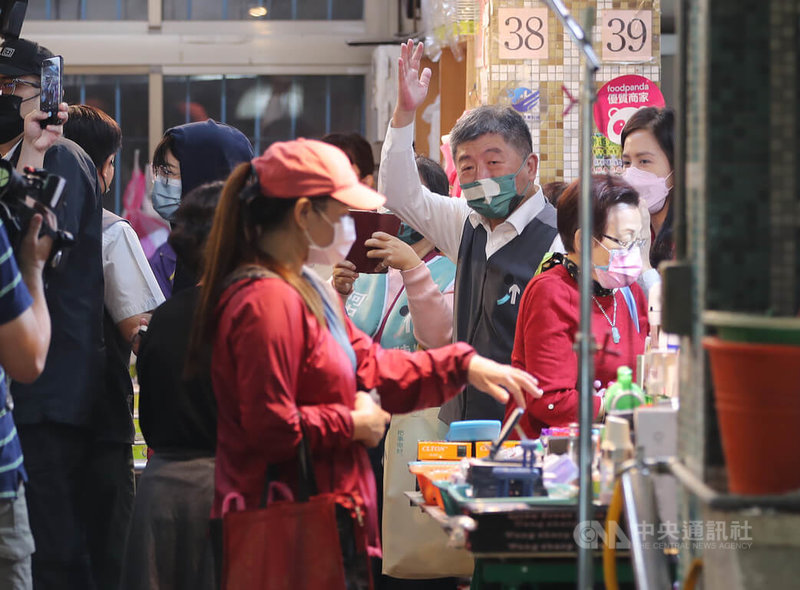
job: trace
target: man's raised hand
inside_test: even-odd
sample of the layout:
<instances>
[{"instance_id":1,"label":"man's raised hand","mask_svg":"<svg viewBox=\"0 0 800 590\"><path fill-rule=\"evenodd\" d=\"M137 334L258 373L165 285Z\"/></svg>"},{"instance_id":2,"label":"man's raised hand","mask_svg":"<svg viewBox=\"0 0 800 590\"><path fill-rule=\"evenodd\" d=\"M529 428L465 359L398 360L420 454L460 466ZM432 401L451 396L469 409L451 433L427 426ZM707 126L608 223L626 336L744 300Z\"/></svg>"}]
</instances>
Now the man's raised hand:
<instances>
[{"instance_id":1,"label":"man's raised hand","mask_svg":"<svg viewBox=\"0 0 800 590\"><path fill-rule=\"evenodd\" d=\"M424 68L421 74L419 70L424 48L423 43L414 44L414 40L410 40L401 45L401 55L398 60L398 97L392 121L392 127L403 127L413 123L416 110L426 98L431 78L431 72L429 68Z\"/></svg>"}]
</instances>

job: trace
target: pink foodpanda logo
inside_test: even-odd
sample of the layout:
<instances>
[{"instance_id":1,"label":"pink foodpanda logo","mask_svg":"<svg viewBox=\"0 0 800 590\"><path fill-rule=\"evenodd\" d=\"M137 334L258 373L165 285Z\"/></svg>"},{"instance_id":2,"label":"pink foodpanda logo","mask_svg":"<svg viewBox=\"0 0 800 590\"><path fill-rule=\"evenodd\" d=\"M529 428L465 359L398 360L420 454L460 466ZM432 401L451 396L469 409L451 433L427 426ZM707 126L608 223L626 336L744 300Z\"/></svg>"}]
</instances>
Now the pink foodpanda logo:
<instances>
[{"instance_id":1,"label":"pink foodpanda logo","mask_svg":"<svg viewBox=\"0 0 800 590\"><path fill-rule=\"evenodd\" d=\"M626 123L636 111L644 107L625 107L623 108L611 108L608 112L609 120L606 131L606 135L611 141L617 144L621 144L621 133Z\"/></svg>"}]
</instances>

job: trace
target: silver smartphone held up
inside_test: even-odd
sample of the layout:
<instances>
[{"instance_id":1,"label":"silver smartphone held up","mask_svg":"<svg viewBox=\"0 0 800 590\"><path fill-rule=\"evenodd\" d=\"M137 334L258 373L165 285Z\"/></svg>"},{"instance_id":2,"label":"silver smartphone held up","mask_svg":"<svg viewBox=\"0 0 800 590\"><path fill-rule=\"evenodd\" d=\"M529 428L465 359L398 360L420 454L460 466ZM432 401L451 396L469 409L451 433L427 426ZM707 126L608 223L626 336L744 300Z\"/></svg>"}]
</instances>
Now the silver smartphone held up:
<instances>
[{"instance_id":1,"label":"silver smartphone held up","mask_svg":"<svg viewBox=\"0 0 800 590\"><path fill-rule=\"evenodd\" d=\"M44 128L49 125L57 125L62 123L58 116L59 105L62 101L63 92L62 81L63 60L62 56L54 56L43 61L41 72L40 111L49 112L49 117L39 122L42 128Z\"/></svg>"}]
</instances>

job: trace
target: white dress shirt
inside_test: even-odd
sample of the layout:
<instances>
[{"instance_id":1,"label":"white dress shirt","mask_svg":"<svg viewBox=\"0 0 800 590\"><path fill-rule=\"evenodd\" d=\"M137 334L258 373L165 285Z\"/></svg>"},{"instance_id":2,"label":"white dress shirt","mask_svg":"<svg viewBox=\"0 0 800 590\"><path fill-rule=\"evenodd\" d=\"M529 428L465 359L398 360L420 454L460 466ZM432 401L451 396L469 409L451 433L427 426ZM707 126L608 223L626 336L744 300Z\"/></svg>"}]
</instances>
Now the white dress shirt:
<instances>
[{"instance_id":1,"label":"white dress shirt","mask_svg":"<svg viewBox=\"0 0 800 590\"><path fill-rule=\"evenodd\" d=\"M104 281L105 285L104 302L115 324L127 318L153 310L165 301L163 294L145 256L137 235L128 222L120 221L105 229L102 234L102 248ZM104 209L103 213L104 219L112 214Z\"/></svg>"}]
</instances>

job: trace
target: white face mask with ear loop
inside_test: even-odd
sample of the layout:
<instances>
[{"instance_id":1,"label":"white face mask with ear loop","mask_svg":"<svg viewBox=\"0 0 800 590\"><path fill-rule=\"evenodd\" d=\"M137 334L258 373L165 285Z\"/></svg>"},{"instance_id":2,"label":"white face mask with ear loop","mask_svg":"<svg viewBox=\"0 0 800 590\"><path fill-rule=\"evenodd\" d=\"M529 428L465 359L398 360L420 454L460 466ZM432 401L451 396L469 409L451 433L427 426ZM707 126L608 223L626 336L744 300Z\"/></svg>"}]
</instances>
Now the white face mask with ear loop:
<instances>
[{"instance_id":1,"label":"white face mask with ear loop","mask_svg":"<svg viewBox=\"0 0 800 590\"><path fill-rule=\"evenodd\" d=\"M320 246L314 242L307 229L305 231L306 236L309 241L309 249L307 262L313 264L330 265L334 265L345 259L356 239L355 223L350 215L343 215L336 223L332 223L323 212L314 210L334 229L334 235L331 243L326 246Z\"/></svg>"}]
</instances>

